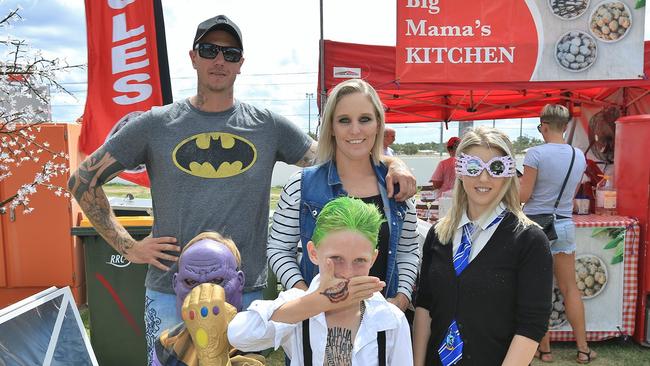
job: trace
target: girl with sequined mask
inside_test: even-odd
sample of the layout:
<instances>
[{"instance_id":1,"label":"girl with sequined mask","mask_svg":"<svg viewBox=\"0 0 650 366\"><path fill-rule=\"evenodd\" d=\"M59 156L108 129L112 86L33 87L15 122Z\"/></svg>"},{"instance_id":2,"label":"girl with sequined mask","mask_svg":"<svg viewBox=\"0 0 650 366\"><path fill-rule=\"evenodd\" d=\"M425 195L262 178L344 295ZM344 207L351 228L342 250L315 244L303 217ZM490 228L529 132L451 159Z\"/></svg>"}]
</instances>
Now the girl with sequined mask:
<instances>
[{"instance_id":1,"label":"girl with sequined mask","mask_svg":"<svg viewBox=\"0 0 650 366\"><path fill-rule=\"evenodd\" d=\"M524 215L519 204L519 189L511 143L506 135L497 129L480 127L465 132L458 147L456 166L457 179L455 183L452 209L429 231L423 247L422 268L419 282L414 325L414 365L528 365L532 359L538 343L546 331L551 307L552 261L546 237L542 230Z\"/></svg>"}]
</instances>

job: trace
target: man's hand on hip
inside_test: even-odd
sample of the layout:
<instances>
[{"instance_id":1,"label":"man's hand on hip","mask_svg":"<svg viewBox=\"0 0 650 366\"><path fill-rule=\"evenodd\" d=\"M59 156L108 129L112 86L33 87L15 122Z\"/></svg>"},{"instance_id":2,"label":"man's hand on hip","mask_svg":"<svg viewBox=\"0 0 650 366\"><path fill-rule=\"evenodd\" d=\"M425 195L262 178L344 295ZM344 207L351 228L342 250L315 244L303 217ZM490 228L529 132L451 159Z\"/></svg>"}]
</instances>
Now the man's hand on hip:
<instances>
[{"instance_id":1,"label":"man's hand on hip","mask_svg":"<svg viewBox=\"0 0 650 366\"><path fill-rule=\"evenodd\" d=\"M172 237L161 237L157 238L147 237L139 241L137 241L129 248L125 248L125 254L126 259L133 263L140 264L150 264L161 270L168 271L169 267L160 262L164 260L175 262L178 261L178 256L172 255L165 252L180 252L180 247L177 243L176 239Z\"/></svg>"}]
</instances>

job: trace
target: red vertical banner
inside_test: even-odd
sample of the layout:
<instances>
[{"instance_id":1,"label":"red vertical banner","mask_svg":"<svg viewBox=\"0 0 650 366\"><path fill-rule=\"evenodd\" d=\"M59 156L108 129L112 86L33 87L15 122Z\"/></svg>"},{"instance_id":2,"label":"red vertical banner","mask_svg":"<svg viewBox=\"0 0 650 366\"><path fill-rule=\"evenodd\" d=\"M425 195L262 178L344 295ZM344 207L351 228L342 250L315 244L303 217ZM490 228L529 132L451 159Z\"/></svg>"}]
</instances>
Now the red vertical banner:
<instances>
[{"instance_id":1,"label":"red vertical banner","mask_svg":"<svg viewBox=\"0 0 650 366\"><path fill-rule=\"evenodd\" d=\"M167 68L165 48L159 55L156 30L156 13L162 25L162 13L154 11L156 0L85 0L87 32L88 62L88 91L79 145L82 152L90 154L105 142L107 138L136 115L164 102L159 61ZM141 185L150 185L144 168L133 171L126 171L121 177ZM168 85L169 77L168 72L162 78Z\"/></svg>"},{"instance_id":2,"label":"red vertical banner","mask_svg":"<svg viewBox=\"0 0 650 366\"><path fill-rule=\"evenodd\" d=\"M538 60L538 33L536 23L526 0L469 0L465 1L449 0L397 0L397 13L396 78L403 82L484 82L507 81L527 81L531 79Z\"/></svg>"}]
</instances>

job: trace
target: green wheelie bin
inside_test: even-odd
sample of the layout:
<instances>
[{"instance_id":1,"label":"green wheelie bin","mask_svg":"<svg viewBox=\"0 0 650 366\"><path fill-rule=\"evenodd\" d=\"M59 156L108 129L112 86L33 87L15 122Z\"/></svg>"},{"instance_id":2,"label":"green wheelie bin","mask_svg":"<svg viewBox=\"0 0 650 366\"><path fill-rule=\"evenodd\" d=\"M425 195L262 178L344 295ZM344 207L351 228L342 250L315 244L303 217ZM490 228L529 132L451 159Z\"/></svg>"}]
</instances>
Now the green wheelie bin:
<instances>
[{"instance_id":1,"label":"green wheelie bin","mask_svg":"<svg viewBox=\"0 0 650 366\"><path fill-rule=\"evenodd\" d=\"M90 333L91 343L99 364L103 366L119 365L124 366L138 366L145 365L147 361L144 320L144 303L145 291L144 282L147 269L146 265L131 263L107 244L87 220L83 220L80 226L72 228L72 234L79 237L83 241L88 305L90 320ZM119 221L135 239L139 240L150 234L153 218L149 216L131 216L127 217L118 217Z\"/></svg>"}]
</instances>

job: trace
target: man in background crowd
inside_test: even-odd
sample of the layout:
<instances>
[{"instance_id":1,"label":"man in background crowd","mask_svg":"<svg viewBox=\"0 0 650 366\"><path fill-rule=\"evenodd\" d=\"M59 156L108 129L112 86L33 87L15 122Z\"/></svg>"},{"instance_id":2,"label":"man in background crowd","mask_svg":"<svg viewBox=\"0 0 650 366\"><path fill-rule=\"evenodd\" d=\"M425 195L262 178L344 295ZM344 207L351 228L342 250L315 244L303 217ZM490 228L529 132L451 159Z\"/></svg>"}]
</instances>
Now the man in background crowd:
<instances>
[{"instance_id":1,"label":"man in background crowd","mask_svg":"<svg viewBox=\"0 0 650 366\"><path fill-rule=\"evenodd\" d=\"M456 150L460 142L460 138L456 137L452 137L447 141L446 147L450 157L444 160L439 163L430 180L434 189L439 189L439 196L445 192L450 191L453 189L456 176L455 168L456 160L455 156L456 154Z\"/></svg>"},{"instance_id":2,"label":"man in background crowd","mask_svg":"<svg viewBox=\"0 0 650 366\"><path fill-rule=\"evenodd\" d=\"M394 150L388 146L395 142L396 131L390 127L386 127L384 131L384 140L383 144L384 150L384 155L389 156L393 156L394 154Z\"/></svg>"}]
</instances>

